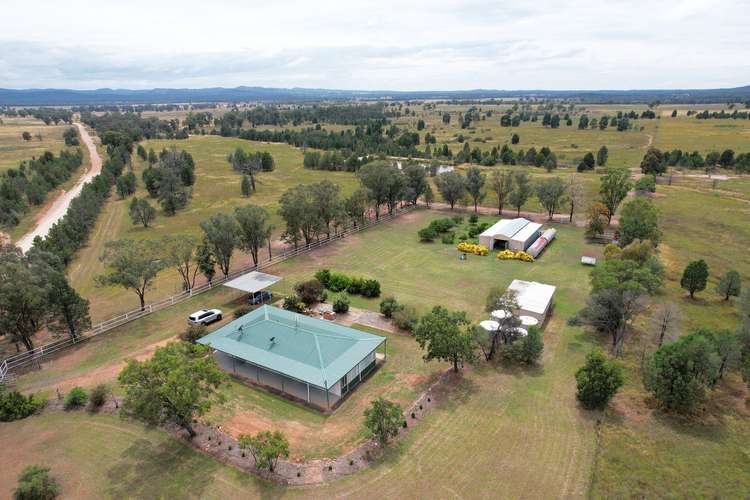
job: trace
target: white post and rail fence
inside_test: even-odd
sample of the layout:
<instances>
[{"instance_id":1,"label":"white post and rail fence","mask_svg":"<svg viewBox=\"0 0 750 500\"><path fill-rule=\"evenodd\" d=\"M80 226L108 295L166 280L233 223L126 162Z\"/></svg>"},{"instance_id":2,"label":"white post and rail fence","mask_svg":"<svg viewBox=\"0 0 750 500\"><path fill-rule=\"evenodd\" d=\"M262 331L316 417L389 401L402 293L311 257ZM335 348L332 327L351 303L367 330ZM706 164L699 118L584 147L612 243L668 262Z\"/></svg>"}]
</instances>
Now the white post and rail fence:
<instances>
[{"instance_id":1,"label":"white post and rail fence","mask_svg":"<svg viewBox=\"0 0 750 500\"><path fill-rule=\"evenodd\" d=\"M136 309L98 323L94 325L88 330L74 337L67 337L36 347L31 350L8 357L0 362L0 384L7 382L13 378L13 371L26 367L38 365L45 358L130 322L180 303L202 293L206 292L228 281L248 272L265 269L287 260L314 250L383 222L387 222L404 213L414 210L418 206L412 205L399 209L395 209L393 213L380 216L378 220L370 219L359 225L348 229L330 237L313 243L285 250L269 259L252 266L231 272L226 277L222 277L194 288L153 303L145 305L143 309Z\"/></svg>"}]
</instances>

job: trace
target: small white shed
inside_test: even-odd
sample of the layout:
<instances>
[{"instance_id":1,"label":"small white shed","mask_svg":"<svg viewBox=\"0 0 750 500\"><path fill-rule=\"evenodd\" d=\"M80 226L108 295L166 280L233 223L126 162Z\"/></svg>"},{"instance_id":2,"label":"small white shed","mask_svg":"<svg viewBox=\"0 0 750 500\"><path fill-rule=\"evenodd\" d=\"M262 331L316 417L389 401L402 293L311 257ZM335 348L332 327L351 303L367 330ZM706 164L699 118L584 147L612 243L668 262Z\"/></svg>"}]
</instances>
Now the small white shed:
<instances>
[{"instance_id":1,"label":"small white shed","mask_svg":"<svg viewBox=\"0 0 750 500\"><path fill-rule=\"evenodd\" d=\"M555 286L534 282L518 280L514 280L507 289L515 292L520 314L533 317L543 323L548 315L553 301L553 297L556 290Z\"/></svg>"}]
</instances>

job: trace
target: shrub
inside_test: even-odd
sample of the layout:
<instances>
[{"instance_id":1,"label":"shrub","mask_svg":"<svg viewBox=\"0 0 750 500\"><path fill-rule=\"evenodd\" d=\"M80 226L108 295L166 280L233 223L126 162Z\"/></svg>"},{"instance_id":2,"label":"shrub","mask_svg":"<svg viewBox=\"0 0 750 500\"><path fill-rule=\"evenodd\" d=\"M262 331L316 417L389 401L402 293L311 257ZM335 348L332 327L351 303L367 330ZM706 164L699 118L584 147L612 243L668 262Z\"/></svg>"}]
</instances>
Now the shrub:
<instances>
[{"instance_id":1,"label":"shrub","mask_svg":"<svg viewBox=\"0 0 750 500\"><path fill-rule=\"evenodd\" d=\"M442 236L441 240L443 244L453 244L455 240L455 236L454 233L450 232Z\"/></svg>"},{"instance_id":2,"label":"shrub","mask_svg":"<svg viewBox=\"0 0 750 500\"><path fill-rule=\"evenodd\" d=\"M471 214L469 218L469 222L472 224L476 224L478 221L478 215L476 214Z\"/></svg>"},{"instance_id":3,"label":"shrub","mask_svg":"<svg viewBox=\"0 0 750 500\"><path fill-rule=\"evenodd\" d=\"M333 303L333 311L337 313L337 314L341 313L342 314L348 312L350 305L350 300L349 295L345 292L340 293L335 299Z\"/></svg>"},{"instance_id":4,"label":"shrub","mask_svg":"<svg viewBox=\"0 0 750 500\"><path fill-rule=\"evenodd\" d=\"M458 224L462 224L464 220L463 216L457 215L456 215L452 217L453 222L458 225Z\"/></svg>"},{"instance_id":5,"label":"shrub","mask_svg":"<svg viewBox=\"0 0 750 500\"><path fill-rule=\"evenodd\" d=\"M397 301L395 297L391 296L384 299L380 302L380 312L387 318L392 318L394 312L395 312L402 307Z\"/></svg>"},{"instance_id":6,"label":"shrub","mask_svg":"<svg viewBox=\"0 0 750 500\"><path fill-rule=\"evenodd\" d=\"M334 292L340 292L348 289L352 282L352 279L346 275L342 273L330 273L327 288Z\"/></svg>"},{"instance_id":7,"label":"shrub","mask_svg":"<svg viewBox=\"0 0 750 500\"><path fill-rule=\"evenodd\" d=\"M469 239L468 235L464 233L457 238L461 241L465 241Z\"/></svg>"},{"instance_id":8,"label":"shrub","mask_svg":"<svg viewBox=\"0 0 750 500\"><path fill-rule=\"evenodd\" d=\"M109 394L109 389L107 385L103 384L98 384L100 385L95 386L90 395L90 404L92 409L96 410L102 407L106 402L107 398Z\"/></svg>"},{"instance_id":9,"label":"shrub","mask_svg":"<svg viewBox=\"0 0 750 500\"><path fill-rule=\"evenodd\" d=\"M13 490L13 498L17 500L51 500L55 498L59 495L59 486L56 480L49 475L50 468L45 466L37 465L31 465L24 468L18 477L17 487Z\"/></svg>"},{"instance_id":10,"label":"shrub","mask_svg":"<svg viewBox=\"0 0 750 500\"><path fill-rule=\"evenodd\" d=\"M289 311L301 313L305 308L305 304L295 295L291 295L284 298L283 307L284 309Z\"/></svg>"},{"instance_id":11,"label":"shrub","mask_svg":"<svg viewBox=\"0 0 750 500\"><path fill-rule=\"evenodd\" d=\"M0 421L7 422L22 419L31 415L46 404L46 400L39 395L35 394L26 396L17 391L8 392L1 386L0 386Z\"/></svg>"},{"instance_id":12,"label":"shrub","mask_svg":"<svg viewBox=\"0 0 750 500\"><path fill-rule=\"evenodd\" d=\"M299 300L303 302L305 305L309 306L315 303L325 301L325 291L321 283L318 279L313 278L311 280L300 282L295 285L295 291ZM333 281L333 276L331 278Z\"/></svg>"},{"instance_id":13,"label":"shrub","mask_svg":"<svg viewBox=\"0 0 750 500\"><path fill-rule=\"evenodd\" d=\"M444 233L448 231L453 228L455 224L452 219L448 218L444 218L440 219L436 219L431 222L428 227L434 229L438 233Z\"/></svg>"},{"instance_id":14,"label":"shrub","mask_svg":"<svg viewBox=\"0 0 750 500\"><path fill-rule=\"evenodd\" d=\"M185 331L180 334L180 339L187 342L194 343L202 337L206 335L206 329L205 325L189 325Z\"/></svg>"},{"instance_id":15,"label":"shrub","mask_svg":"<svg viewBox=\"0 0 750 500\"><path fill-rule=\"evenodd\" d=\"M379 297L381 293L381 289L379 281L372 279L365 279L363 284L363 288L360 294L365 297L370 298L375 298Z\"/></svg>"},{"instance_id":16,"label":"shrub","mask_svg":"<svg viewBox=\"0 0 750 500\"><path fill-rule=\"evenodd\" d=\"M236 319L241 317L247 314L253 310L252 306L248 304L244 304L239 307L233 312L233 317Z\"/></svg>"},{"instance_id":17,"label":"shrub","mask_svg":"<svg viewBox=\"0 0 750 500\"><path fill-rule=\"evenodd\" d=\"M84 406L88 402L88 397L86 392L83 388L79 387L74 387L67 395L64 401L64 405L65 409L73 409Z\"/></svg>"},{"instance_id":18,"label":"shrub","mask_svg":"<svg viewBox=\"0 0 750 500\"><path fill-rule=\"evenodd\" d=\"M325 268L320 270L315 273L315 277L325 288L329 288L329 282L331 274L330 270Z\"/></svg>"},{"instance_id":19,"label":"shrub","mask_svg":"<svg viewBox=\"0 0 750 500\"><path fill-rule=\"evenodd\" d=\"M457 249L462 252L475 254L481 256L486 256L488 253L488 249L486 246L469 243L465 242L458 243Z\"/></svg>"},{"instance_id":20,"label":"shrub","mask_svg":"<svg viewBox=\"0 0 750 500\"><path fill-rule=\"evenodd\" d=\"M429 226L418 231L418 235L420 242L431 242L438 237L438 233L433 227Z\"/></svg>"},{"instance_id":21,"label":"shrub","mask_svg":"<svg viewBox=\"0 0 750 500\"><path fill-rule=\"evenodd\" d=\"M654 175L643 175L635 184L634 190L644 192L650 192L652 193L656 191L656 181Z\"/></svg>"},{"instance_id":22,"label":"shrub","mask_svg":"<svg viewBox=\"0 0 750 500\"><path fill-rule=\"evenodd\" d=\"M586 409L599 409L604 408L623 383L622 369L620 365L609 359L604 351L598 348L593 350L587 355L585 363L575 374L577 386L577 398Z\"/></svg>"},{"instance_id":23,"label":"shrub","mask_svg":"<svg viewBox=\"0 0 750 500\"><path fill-rule=\"evenodd\" d=\"M351 279L349 286L345 289L347 293L357 295L361 294L364 289L365 285L365 280L362 278L355 278L357 277Z\"/></svg>"},{"instance_id":24,"label":"shrub","mask_svg":"<svg viewBox=\"0 0 750 500\"><path fill-rule=\"evenodd\" d=\"M392 314L393 321L396 326L404 330L411 331L414 329L419 319L416 311L414 307L405 305L402 305L395 310Z\"/></svg>"}]
</instances>

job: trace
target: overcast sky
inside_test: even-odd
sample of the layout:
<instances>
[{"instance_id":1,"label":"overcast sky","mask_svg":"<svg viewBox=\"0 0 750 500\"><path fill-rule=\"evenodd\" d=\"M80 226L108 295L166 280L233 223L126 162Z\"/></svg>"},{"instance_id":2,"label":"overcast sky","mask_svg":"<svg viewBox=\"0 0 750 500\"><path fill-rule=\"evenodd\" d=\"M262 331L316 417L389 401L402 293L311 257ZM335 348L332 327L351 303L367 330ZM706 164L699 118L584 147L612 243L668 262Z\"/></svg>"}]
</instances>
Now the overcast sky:
<instances>
[{"instance_id":1,"label":"overcast sky","mask_svg":"<svg viewBox=\"0 0 750 500\"><path fill-rule=\"evenodd\" d=\"M750 85L750 0L533 0L424 0L375 1L289 0L258 1L246 0L131 0L125 3L103 0L1 0L0 88L123 88L239 86L308 87L373 90L546 89L711 88Z\"/></svg>"}]
</instances>

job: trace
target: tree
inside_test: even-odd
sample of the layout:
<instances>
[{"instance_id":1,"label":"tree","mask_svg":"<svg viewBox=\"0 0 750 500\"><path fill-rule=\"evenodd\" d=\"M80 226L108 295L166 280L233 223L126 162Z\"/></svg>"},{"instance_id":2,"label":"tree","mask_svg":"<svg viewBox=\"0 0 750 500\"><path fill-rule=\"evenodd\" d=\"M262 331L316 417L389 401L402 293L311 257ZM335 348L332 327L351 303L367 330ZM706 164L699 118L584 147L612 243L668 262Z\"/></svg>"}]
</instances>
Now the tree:
<instances>
[{"instance_id":1,"label":"tree","mask_svg":"<svg viewBox=\"0 0 750 500\"><path fill-rule=\"evenodd\" d=\"M268 213L264 208L253 205L247 205L245 206L236 208L234 215L238 225L239 230L238 235L238 243L241 249L250 253L252 260L253 266L257 266L259 262L259 251L270 239L273 227L269 222L270 218Z\"/></svg>"},{"instance_id":2,"label":"tree","mask_svg":"<svg viewBox=\"0 0 750 500\"><path fill-rule=\"evenodd\" d=\"M241 192L242 196L247 197L249 197L251 193L252 187L248 176L244 174L241 178Z\"/></svg>"},{"instance_id":3,"label":"tree","mask_svg":"<svg viewBox=\"0 0 750 500\"><path fill-rule=\"evenodd\" d=\"M226 375L220 370L206 346L184 342L170 342L166 346L157 348L153 356L146 361L128 360L127 365L118 376L118 380L125 392L121 410L124 415L151 425L173 423L186 430L192 439L196 434L192 426L193 419L205 414L211 407L214 400L218 397L216 390L226 379Z\"/></svg>"},{"instance_id":4,"label":"tree","mask_svg":"<svg viewBox=\"0 0 750 500\"><path fill-rule=\"evenodd\" d=\"M610 168L601 179L600 189L599 193L602 201L608 210L607 219L608 217L608 224L611 224L611 220L620 204L625 198L631 186L630 175L626 169L618 168Z\"/></svg>"},{"instance_id":5,"label":"tree","mask_svg":"<svg viewBox=\"0 0 750 500\"><path fill-rule=\"evenodd\" d=\"M433 203L435 198L434 193L430 184L428 183L425 190L424 197L425 204L427 205L427 208L429 208L431 203Z\"/></svg>"},{"instance_id":6,"label":"tree","mask_svg":"<svg viewBox=\"0 0 750 500\"><path fill-rule=\"evenodd\" d=\"M523 206L531 195L533 190L530 177L526 172L520 171L514 172L514 179L515 187L509 196L509 201L510 205L517 209L517 215L520 216L520 211Z\"/></svg>"},{"instance_id":7,"label":"tree","mask_svg":"<svg viewBox=\"0 0 750 500\"><path fill-rule=\"evenodd\" d=\"M486 179L486 175L482 173L478 167L471 167L467 170L466 181L466 190L471 197L474 203L474 211L476 214L478 203L484 199L485 195L483 189Z\"/></svg>"},{"instance_id":8,"label":"tree","mask_svg":"<svg viewBox=\"0 0 750 500\"><path fill-rule=\"evenodd\" d=\"M496 169L491 172L489 188L496 193L498 201L498 214L502 216L502 211L509 195L513 189L513 177L511 172Z\"/></svg>"},{"instance_id":9,"label":"tree","mask_svg":"<svg viewBox=\"0 0 750 500\"><path fill-rule=\"evenodd\" d=\"M315 278L309 280L297 283L294 288L297 296L305 305L309 306L315 303L323 301L325 297L325 291L323 286L319 280Z\"/></svg>"},{"instance_id":10,"label":"tree","mask_svg":"<svg viewBox=\"0 0 750 500\"><path fill-rule=\"evenodd\" d=\"M66 276L63 272L52 272L47 280L48 302L53 320L50 325L50 330L67 333L73 340L92 325L89 313L89 301L81 297L74 288L70 286Z\"/></svg>"},{"instance_id":11,"label":"tree","mask_svg":"<svg viewBox=\"0 0 750 500\"><path fill-rule=\"evenodd\" d=\"M569 207L569 222L573 222L574 211L584 202L585 196L585 191L581 180L577 174L572 174L566 178L565 182L567 194L567 200Z\"/></svg>"},{"instance_id":12,"label":"tree","mask_svg":"<svg viewBox=\"0 0 750 500\"><path fill-rule=\"evenodd\" d=\"M388 202L394 185L399 183L398 176L402 175L398 169L389 162L379 161L374 161L366 164L361 167L357 173L363 187L368 190L370 200L374 205L376 220L379 219L380 211L380 206Z\"/></svg>"},{"instance_id":13,"label":"tree","mask_svg":"<svg viewBox=\"0 0 750 500\"><path fill-rule=\"evenodd\" d=\"M216 271L215 270L216 261L209 246L205 241L199 245L196 251L196 263L200 271L206 278L209 283L211 283Z\"/></svg>"},{"instance_id":14,"label":"tree","mask_svg":"<svg viewBox=\"0 0 750 500\"><path fill-rule=\"evenodd\" d=\"M129 212L133 224L141 224L144 228L148 228L150 223L156 218L156 210L149 204L148 199L133 197L129 206Z\"/></svg>"},{"instance_id":15,"label":"tree","mask_svg":"<svg viewBox=\"0 0 750 500\"><path fill-rule=\"evenodd\" d=\"M466 178L456 171L451 171L449 172L445 172L436 176L435 180L438 191L446 202L448 202L452 210L454 209L455 203L459 201L464 195L466 191Z\"/></svg>"},{"instance_id":16,"label":"tree","mask_svg":"<svg viewBox=\"0 0 750 500\"><path fill-rule=\"evenodd\" d=\"M146 149L144 148L142 144L138 144L136 151L137 156L143 161L147 161L148 155Z\"/></svg>"},{"instance_id":17,"label":"tree","mask_svg":"<svg viewBox=\"0 0 750 500\"><path fill-rule=\"evenodd\" d=\"M227 160L232 166L234 170L248 176L251 184L252 191L256 191L256 181L255 177L256 173L262 169L262 156L257 154L254 155L246 153L242 148L238 147L235 151L228 156Z\"/></svg>"},{"instance_id":18,"label":"tree","mask_svg":"<svg viewBox=\"0 0 750 500\"><path fill-rule=\"evenodd\" d=\"M344 202L344 211L356 228L358 224L364 224L365 216L369 202L366 189L356 189Z\"/></svg>"},{"instance_id":19,"label":"tree","mask_svg":"<svg viewBox=\"0 0 750 500\"><path fill-rule=\"evenodd\" d=\"M279 213L286 222L286 229L283 235L284 240L297 246L302 237L306 245L310 245L318 235L323 224L318 205L318 196L313 185L304 185L300 184L284 192L281 196Z\"/></svg>"},{"instance_id":20,"label":"tree","mask_svg":"<svg viewBox=\"0 0 750 500\"><path fill-rule=\"evenodd\" d=\"M597 202L592 204L589 211L587 226L585 234L589 238L595 238L603 234L609 218L609 211L606 206L602 202Z\"/></svg>"},{"instance_id":21,"label":"tree","mask_svg":"<svg viewBox=\"0 0 750 500\"><path fill-rule=\"evenodd\" d=\"M225 277L229 275L231 258L235 248L239 242L239 226L235 218L227 214L219 213L204 221L200 225L204 233L204 242Z\"/></svg>"},{"instance_id":22,"label":"tree","mask_svg":"<svg viewBox=\"0 0 750 500\"><path fill-rule=\"evenodd\" d=\"M575 375L577 386L576 396L583 406L588 409L603 409L621 386L624 382L622 366L610 359L602 349L596 348L588 354L584 365L576 371Z\"/></svg>"},{"instance_id":23,"label":"tree","mask_svg":"<svg viewBox=\"0 0 750 500\"><path fill-rule=\"evenodd\" d=\"M708 264L702 259L690 262L687 266L684 271L680 282L680 286L689 292L691 298L694 298L694 293L704 290L706 288L707 280L709 275Z\"/></svg>"},{"instance_id":24,"label":"tree","mask_svg":"<svg viewBox=\"0 0 750 500\"><path fill-rule=\"evenodd\" d=\"M658 306L652 317L652 327L658 348L663 344L665 340L672 340L677 336L680 317L679 307L672 303L668 303Z\"/></svg>"},{"instance_id":25,"label":"tree","mask_svg":"<svg viewBox=\"0 0 750 500\"><path fill-rule=\"evenodd\" d=\"M168 265L161 242L152 240L133 240L125 239L107 242L103 253L100 259L107 268L107 272L96 277L95 282L100 286L116 285L132 291L139 297L141 310L145 310L145 292L152 284L158 273Z\"/></svg>"},{"instance_id":26,"label":"tree","mask_svg":"<svg viewBox=\"0 0 750 500\"><path fill-rule=\"evenodd\" d=\"M701 334L707 338L714 348L719 360L719 364L716 379L712 382L715 383L718 379L722 379L728 369L735 364L741 353L740 334L734 331L725 329L721 330L700 329L695 332Z\"/></svg>"},{"instance_id":27,"label":"tree","mask_svg":"<svg viewBox=\"0 0 750 500\"><path fill-rule=\"evenodd\" d=\"M549 220L552 220L555 213L565 197L566 187L561 178L557 177L551 177L553 178L543 179L537 183L536 193L540 203L547 211Z\"/></svg>"},{"instance_id":28,"label":"tree","mask_svg":"<svg viewBox=\"0 0 750 500\"><path fill-rule=\"evenodd\" d=\"M658 245L661 235L658 225L658 221L659 211L650 199L644 198L636 198L623 206L619 224L620 238L621 245L627 245L636 240L648 240L652 242L654 246Z\"/></svg>"},{"instance_id":29,"label":"tree","mask_svg":"<svg viewBox=\"0 0 750 500\"><path fill-rule=\"evenodd\" d=\"M634 319L643 307L641 300L643 292L639 287L630 285L616 288L606 288L592 292L584 309L581 314L581 318L585 323L590 325L600 332L610 335L611 339L611 350L613 355L619 356L622 352L625 336Z\"/></svg>"},{"instance_id":30,"label":"tree","mask_svg":"<svg viewBox=\"0 0 750 500\"><path fill-rule=\"evenodd\" d=\"M370 408L365 409L364 414L365 420L364 424L366 428L377 440L381 446L386 446L390 439L397 436L404 420L401 407L397 404L381 397L371 402Z\"/></svg>"},{"instance_id":31,"label":"tree","mask_svg":"<svg viewBox=\"0 0 750 500\"><path fill-rule=\"evenodd\" d=\"M667 159L661 151L653 147L650 147L645 154L640 165L641 172L645 175L660 175L667 171Z\"/></svg>"},{"instance_id":32,"label":"tree","mask_svg":"<svg viewBox=\"0 0 750 500\"><path fill-rule=\"evenodd\" d=\"M315 209L315 215L319 222L320 229L326 233L326 237L330 239L332 222L340 220L343 210L343 206L340 197L340 186L328 180L324 180L311 186L313 201Z\"/></svg>"},{"instance_id":33,"label":"tree","mask_svg":"<svg viewBox=\"0 0 750 500\"><path fill-rule=\"evenodd\" d=\"M50 467L39 465L29 465L24 468L19 475L17 485L13 492L13 496L14 500L52 500L58 497L60 490L59 485L56 479L49 475Z\"/></svg>"},{"instance_id":34,"label":"tree","mask_svg":"<svg viewBox=\"0 0 750 500\"><path fill-rule=\"evenodd\" d=\"M442 116L442 122L447 125L448 124L449 124L451 119L451 115L447 112L444 112Z\"/></svg>"},{"instance_id":35,"label":"tree","mask_svg":"<svg viewBox=\"0 0 750 500\"><path fill-rule=\"evenodd\" d=\"M598 151L597 154L596 158L596 162L598 166L605 166L608 160L608 148L604 145L602 145Z\"/></svg>"},{"instance_id":36,"label":"tree","mask_svg":"<svg viewBox=\"0 0 750 500\"><path fill-rule=\"evenodd\" d=\"M428 186L425 168L422 165L416 164L408 165L403 170L406 183L406 191L409 195L407 199L411 204L416 204L418 199L425 193Z\"/></svg>"},{"instance_id":37,"label":"tree","mask_svg":"<svg viewBox=\"0 0 750 500\"><path fill-rule=\"evenodd\" d=\"M544 345L541 332L537 326L532 326L528 329L528 333L512 344L512 357L515 361L530 365L536 363L543 353Z\"/></svg>"},{"instance_id":38,"label":"tree","mask_svg":"<svg viewBox=\"0 0 750 500\"><path fill-rule=\"evenodd\" d=\"M32 337L39 331L49 318L47 279L51 273L48 265L41 259L34 261L24 254L15 246L9 244L0 248L0 331L10 335L11 340L15 343L21 342L29 351L34 348Z\"/></svg>"},{"instance_id":39,"label":"tree","mask_svg":"<svg viewBox=\"0 0 750 500\"><path fill-rule=\"evenodd\" d=\"M135 174L132 172L128 172L128 173L121 175L117 178L115 183L117 192L119 197L123 199L129 195L135 193L136 189L137 182Z\"/></svg>"},{"instance_id":40,"label":"tree","mask_svg":"<svg viewBox=\"0 0 750 500\"><path fill-rule=\"evenodd\" d=\"M422 349L426 350L424 357L425 361L435 359L452 362L454 372L458 372L459 368L465 363L472 363L475 359L473 336L467 329L461 327L469 324L464 312L451 312L441 306L435 306L431 312L422 317L414 331L414 337Z\"/></svg>"},{"instance_id":41,"label":"tree","mask_svg":"<svg viewBox=\"0 0 750 500\"><path fill-rule=\"evenodd\" d=\"M551 172L551 171L556 169L558 165L557 164L557 158L555 154L551 152L545 157L544 162L544 166L547 172Z\"/></svg>"},{"instance_id":42,"label":"tree","mask_svg":"<svg viewBox=\"0 0 750 500\"><path fill-rule=\"evenodd\" d=\"M158 199L160 204L166 215L173 216L177 210L183 208L187 205L189 194L181 179L173 169L162 169L161 176L158 182Z\"/></svg>"},{"instance_id":43,"label":"tree","mask_svg":"<svg viewBox=\"0 0 750 500\"><path fill-rule=\"evenodd\" d=\"M197 242L192 236L172 234L165 237L162 241L166 262L177 270L183 281L183 290L192 290L195 285L195 281L199 268L196 261L196 256Z\"/></svg>"},{"instance_id":44,"label":"tree","mask_svg":"<svg viewBox=\"0 0 750 500\"><path fill-rule=\"evenodd\" d=\"M32 139L32 135L28 131L24 131L23 133L22 131L22 137L24 141L29 141Z\"/></svg>"},{"instance_id":45,"label":"tree","mask_svg":"<svg viewBox=\"0 0 750 500\"><path fill-rule=\"evenodd\" d=\"M667 409L682 412L690 411L705 398L706 389L712 386L717 378L720 362L710 341L700 332L693 332L674 341L663 345L649 357L644 367L643 378L645 388Z\"/></svg>"},{"instance_id":46,"label":"tree","mask_svg":"<svg viewBox=\"0 0 750 500\"><path fill-rule=\"evenodd\" d=\"M729 270L722 278L717 286L716 292L724 296L724 300L728 301L731 296L739 297L741 290L741 278L739 273L735 270Z\"/></svg>"},{"instance_id":47,"label":"tree","mask_svg":"<svg viewBox=\"0 0 750 500\"><path fill-rule=\"evenodd\" d=\"M256 465L260 469L266 469L273 473L280 457L289 458L289 443L284 434L280 431L260 431L254 436L242 434L238 437L238 444L241 449L248 449L253 457Z\"/></svg>"},{"instance_id":48,"label":"tree","mask_svg":"<svg viewBox=\"0 0 750 500\"><path fill-rule=\"evenodd\" d=\"M511 143L514 144L514 145L519 143L520 142L520 138L519 134L515 133L514 133L511 138Z\"/></svg>"},{"instance_id":49,"label":"tree","mask_svg":"<svg viewBox=\"0 0 750 500\"><path fill-rule=\"evenodd\" d=\"M577 168L577 172L582 172L594 169L596 160L591 152L587 152L579 164Z\"/></svg>"}]
</instances>

